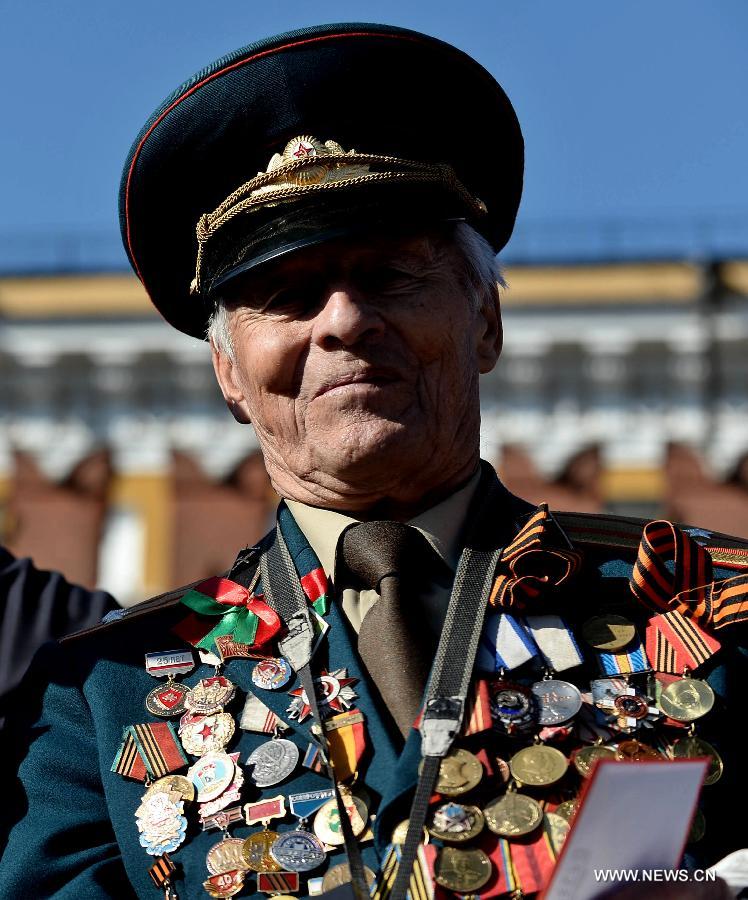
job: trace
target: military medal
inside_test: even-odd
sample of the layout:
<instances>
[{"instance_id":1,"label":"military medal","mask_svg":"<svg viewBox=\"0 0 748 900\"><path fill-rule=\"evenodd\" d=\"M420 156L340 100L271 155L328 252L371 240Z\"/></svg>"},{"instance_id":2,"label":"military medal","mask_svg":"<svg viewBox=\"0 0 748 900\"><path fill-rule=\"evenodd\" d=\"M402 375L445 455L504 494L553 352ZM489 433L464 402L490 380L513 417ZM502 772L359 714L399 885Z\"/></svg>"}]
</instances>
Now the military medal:
<instances>
[{"instance_id":1,"label":"military medal","mask_svg":"<svg viewBox=\"0 0 748 900\"><path fill-rule=\"evenodd\" d=\"M686 677L672 682L663 688L658 701L660 709L670 718L683 722L691 722L705 715L712 709L715 697L713 691L706 681Z\"/></svg>"},{"instance_id":2,"label":"military medal","mask_svg":"<svg viewBox=\"0 0 748 900\"><path fill-rule=\"evenodd\" d=\"M482 779L484 774L483 767L478 759L469 751L462 749L453 749L441 760L435 788L437 792L449 797L458 796L477 786Z\"/></svg>"},{"instance_id":3,"label":"military medal","mask_svg":"<svg viewBox=\"0 0 748 900\"><path fill-rule=\"evenodd\" d=\"M434 879L441 886L460 894L471 894L476 892L488 882L493 870L491 862L487 855L479 849L466 849L450 847L445 847L438 853L434 871Z\"/></svg>"},{"instance_id":4,"label":"military medal","mask_svg":"<svg viewBox=\"0 0 748 900\"><path fill-rule=\"evenodd\" d=\"M241 798L241 788L244 783L244 775L241 768L238 763L239 757L239 753L236 752L228 754L234 765L234 774L229 786L214 799L203 802L199 805L199 814L202 822L218 813L232 803L238 803Z\"/></svg>"},{"instance_id":5,"label":"military medal","mask_svg":"<svg viewBox=\"0 0 748 900\"><path fill-rule=\"evenodd\" d=\"M147 672L154 677L168 677L165 685L156 687L148 693L145 703L147 709L154 715L164 717L177 716L185 710L185 701L189 688L175 680L176 675L189 673L194 667L194 660L191 651L180 651L149 652L145 657L145 667Z\"/></svg>"},{"instance_id":6,"label":"military medal","mask_svg":"<svg viewBox=\"0 0 748 900\"><path fill-rule=\"evenodd\" d=\"M250 780L258 787L263 788L273 786L280 783L292 773L297 765L300 753L299 748L290 740L279 738L275 738L259 746L250 754L245 763L249 771Z\"/></svg>"},{"instance_id":7,"label":"military medal","mask_svg":"<svg viewBox=\"0 0 748 900\"><path fill-rule=\"evenodd\" d=\"M584 622L581 627L582 638L590 645L598 651L613 652L621 650L633 641L636 635L635 625L620 615L605 613L593 617Z\"/></svg>"},{"instance_id":8,"label":"military medal","mask_svg":"<svg viewBox=\"0 0 748 900\"><path fill-rule=\"evenodd\" d=\"M282 794L272 798L268 798L258 802L245 804L243 808L244 812L244 821L250 826L261 822L266 828L270 821L276 818L284 818L286 814L285 798Z\"/></svg>"},{"instance_id":9,"label":"military medal","mask_svg":"<svg viewBox=\"0 0 748 900\"><path fill-rule=\"evenodd\" d=\"M570 829L570 823L568 819L563 816L553 812L545 812L543 823L545 833L548 835L555 856L558 856L567 837Z\"/></svg>"},{"instance_id":10,"label":"military medal","mask_svg":"<svg viewBox=\"0 0 748 900\"><path fill-rule=\"evenodd\" d=\"M618 761L636 762L650 760L661 760L663 757L657 750L637 740L629 740L619 743L616 754Z\"/></svg>"},{"instance_id":11,"label":"military medal","mask_svg":"<svg viewBox=\"0 0 748 900\"><path fill-rule=\"evenodd\" d=\"M302 872L314 870L325 861L326 855L323 845L315 835L302 829L282 833L270 848L270 854L281 869L288 869L295 872Z\"/></svg>"},{"instance_id":12,"label":"military medal","mask_svg":"<svg viewBox=\"0 0 748 900\"><path fill-rule=\"evenodd\" d=\"M330 868L324 876L322 880L322 891L326 892L343 885L351 882L350 868L348 863L340 863ZM368 867L364 865L364 874L367 886L371 887L374 882L376 877L374 872Z\"/></svg>"},{"instance_id":13,"label":"military medal","mask_svg":"<svg viewBox=\"0 0 748 900\"><path fill-rule=\"evenodd\" d=\"M203 887L210 896L216 898L221 898L232 897L238 893L243 889L245 876L245 870L238 869L213 875L203 883Z\"/></svg>"},{"instance_id":14,"label":"military medal","mask_svg":"<svg viewBox=\"0 0 748 900\"><path fill-rule=\"evenodd\" d=\"M534 683L531 690L538 702L537 720L541 725L550 726L559 724L568 721L578 713L582 705L581 692L572 684L563 680L553 679L547 679Z\"/></svg>"},{"instance_id":15,"label":"military medal","mask_svg":"<svg viewBox=\"0 0 748 900\"><path fill-rule=\"evenodd\" d=\"M399 846L405 843L409 825L409 818L400 822L394 829L391 836L391 844ZM426 828L424 828L421 843L428 844L430 839L430 835Z\"/></svg>"},{"instance_id":16,"label":"military medal","mask_svg":"<svg viewBox=\"0 0 748 900\"><path fill-rule=\"evenodd\" d=\"M178 869L170 858L167 853L163 853L147 871L156 888L160 889L164 894L164 900L178 900L176 893L173 888L172 883L172 878Z\"/></svg>"},{"instance_id":17,"label":"military medal","mask_svg":"<svg viewBox=\"0 0 748 900\"><path fill-rule=\"evenodd\" d=\"M470 806L457 803L453 801L439 806L434 812L428 831L432 836L445 842L463 842L468 841L477 836L483 829L485 822L483 814L477 806Z\"/></svg>"},{"instance_id":18,"label":"military medal","mask_svg":"<svg viewBox=\"0 0 748 900\"><path fill-rule=\"evenodd\" d=\"M202 818L202 830L206 831L218 829L226 832L230 825L243 821L243 817L240 807L236 806L229 809L220 810L216 814Z\"/></svg>"},{"instance_id":19,"label":"military medal","mask_svg":"<svg viewBox=\"0 0 748 900\"><path fill-rule=\"evenodd\" d=\"M517 782L531 787L543 787L551 785L561 779L568 769L568 759L558 750L539 743L523 749L514 754L509 761L510 771Z\"/></svg>"},{"instance_id":20,"label":"military medal","mask_svg":"<svg viewBox=\"0 0 748 900\"><path fill-rule=\"evenodd\" d=\"M215 675L208 678L202 679L193 688L188 691L185 701L186 708L193 713L208 715L221 711L234 697L236 690L235 685L223 675Z\"/></svg>"},{"instance_id":21,"label":"military medal","mask_svg":"<svg viewBox=\"0 0 748 900\"><path fill-rule=\"evenodd\" d=\"M273 658L269 657L258 662L252 672L252 681L258 687L268 690L277 690L285 686L291 679L293 671L289 663L283 658Z\"/></svg>"},{"instance_id":22,"label":"military medal","mask_svg":"<svg viewBox=\"0 0 748 900\"><path fill-rule=\"evenodd\" d=\"M270 854L270 849L278 838L278 834L266 828L261 831L252 835L245 839L242 851L243 858L248 869L255 872L268 872L281 871L282 867L273 858Z\"/></svg>"},{"instance_id":23,"label":"military medal","mask_svg":"<svg viewBox=\"0 0 748 900\"><path fill-rule=\"evenodd\" d=\"M693 735L689 735L676 741L672 748L672 756L677 759L708 757L709 764L703 785L708 786L717 782L722 776L724 765L721 757L715 748L709 743Z\"/></svg>"},{"instance_id":24,"label":"military medal","mask_svg":"<svg viewBox=\"0 0 748 900\"><path fill-rule=\"evenodd\" d=\"M313 826L315 833L322 843L331 846L340 846L345 843L336 799L334 798L325 803L316 813ZM340 789L342 801L350 821L354 837L359 837L366 829L368 821L368 808L361 798L354 796L348 790Z\"/></svg>"},{"instance_id":25,"label":"military medal","mask_svg":"<svg viewBox=\"0 0 748 900\"><path fill-rule=\"evenodd\" d=\"M273 734L286 731L290 728L255 695L248 693L239 721L239 729L255 733Z\"/></svg>"},{"instance_id":26,"label":"military medal","mask_svg":"<svg viewBox=\"0 0 748 900\"><path fill-rule=\"evenodd\" d=\"M687 841L688 844L696 843L704 837L706 830L706 823L704 815L701 809L697 809L694 815Z\"/></svg>"},{"instance_id":27,"label":"military medal","mask_svg":"<svg viewBox=\"0 0 748 900\"><path fill-rule=\"evenodd\" d=\"M215 875L234 870L244 870L248 869L243 855L244 839L231 838L226 831L223 838L209 850L206 856L206 864L210 874Z\"/></svg>"},{"instance_id":28,"label":"military medal","mask_svg":"<svg viewBox=\"0 0 748 900\"><path fill-rule=\"evenodd\" d=\"M554 812L557 816L564 818L567 822L571 823L579 805L578 799L571 799L563 802L557 806Z\"/></svg>"},{"instance_id":29,"label":"military medal","mask_svg":"<svg viewBox=\"0 0 748 900\"><path fill-rule=\"evenodd\" d=\"M179 798L189 803L195 799L195 786L189 779L183 776L175 775L169 775L158 779L148 787L144 796L144 799L152 794L162 792L167 794L171 792L177 794Z\"/></svg>"},{"instance_id":30,"label":"military medal","mask_svg":"<svg viewBox=\"0 0 748 900\"><path fill-rule=\"evenodd\" d=\"M236 766L230 755L222 751L214 751L200 758L188 771L187 776L194 784L197 792L197 798L199 802L207 802L215 799L226 790L234 779Z\"/></svg>"},{"instance_id":31,"label":"military medal","mask_svg":"<svg viewBox=\"0 0 748 900\"><path fill-rule=\"evenodd\" d=\"M135 813L137 826L140 833L140 843L149 855L158 856L175 851L185 839L187 825L187 820L183 814L184 804L176 793L157 792L144 797Z\"/></svg>"},{"instance_id":32,"label":"military medal","mask_svg":"<svg viewBox=\"0 0 748 900\"><path fill-rule=\"evenodd\" d=\"M350 708L357 695L351 686L359 679L352 677L347 677L347 669L343 668L329 672L323 671L320 676L314 680L315 686L322 689L318 691L320 715L324 718L336 712L342 712ZM310 715L311 710L306 693L301 686L289 692L289 696L293 698L287 710L289 717L302 722Z\"/></svg>"},{"instance_id":33,"label":"military medal","mask_svg":"<svg viewBox=\"0 0 748 900\"><path fill-rule=\"evenodd\" d=\"M494 833L503 837L518 837L534 831L543 821L543 811L539 804L532 797L510 790L504 795L491 802L483 811L488 828Z\"/></svg>"},{"instance_id":34,"label":"military medal","mask_svg":"<svg viewBox=\"0 0 748 900\"><path fill-rule=\"evenodd\" d=\"M606 759L617 759L616 749L605 746L596 744L591 746L580 748L572 752L571 757L571 761L576 769L582 777L586 778L591 775L593 767L599 760Z\"/></svg>"},{"instance_id":35,"label":"military medal","mask_svg":"<svg viewBox=\"0 0 748 900\"><path fill-rule=\"evenodd\" d=\"M489 683L490 697L490 709L494 727L500 732L510 735L527 733L534 730L537 722L537 702L532 692L524 686L499 679Z\"/></svg>"},{"instance_id":36,"label":"military medal","mask_svg":"<svg viewBox=\"0 0 748 900\"><path fill-rule=\"evenodd\" d=\"M288 896L288 894L279 894L278 891L295 892L299 890L300 879L298 872L279 872L262 872L257 874L257 889L261 892L272 894L275 900L278 900L284 896Z\"/></svg>"},{"instance_id":37,"label":"military medal","mask_svg":"<svg viewBox=\"0 0 748 900\"><path fill-rule=\"evenodd\" d=\"M205 716L193 714L189 723L179 727L179 732L182 745L187 752L195 756L202 756L209 752L223 750L232 738L235 728L233 717L227 713L221 712Z\"/></svg>"},{"instance_id":38,"label":"military medal","mask_svg":"<svg viewBox=\"0 0 748 900\"><path fill-rule=\"evenodd\" d=\"M144 782L148 779L157 779L185 766L188 761L179 741L174 725L170 722L153 722L133 725L126 727L123 732L123 741L114 759L111 770L123 776Z\"/></svg>"}]
</instances>

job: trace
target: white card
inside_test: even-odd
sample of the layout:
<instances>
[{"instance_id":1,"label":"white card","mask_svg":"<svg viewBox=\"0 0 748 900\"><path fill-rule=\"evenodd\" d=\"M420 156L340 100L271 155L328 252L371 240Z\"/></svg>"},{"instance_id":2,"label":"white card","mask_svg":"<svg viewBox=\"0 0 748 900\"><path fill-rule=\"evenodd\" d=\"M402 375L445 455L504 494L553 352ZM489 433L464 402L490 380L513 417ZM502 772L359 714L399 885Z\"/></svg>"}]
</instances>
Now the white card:
<instances>
[{"instance_id":1,"label":"white card","mask_svg":"<svg viewBox=\"0 0 748 900\"><path fill-rule=\"evenodd\" d=\"M560 856L543 900L592 900L614 886L595 877L595 872L607 869L670 869L679 866L708 762L700 760L652 761L632 763L602 761L597 764Z\"/></svg>"}]
</instances>

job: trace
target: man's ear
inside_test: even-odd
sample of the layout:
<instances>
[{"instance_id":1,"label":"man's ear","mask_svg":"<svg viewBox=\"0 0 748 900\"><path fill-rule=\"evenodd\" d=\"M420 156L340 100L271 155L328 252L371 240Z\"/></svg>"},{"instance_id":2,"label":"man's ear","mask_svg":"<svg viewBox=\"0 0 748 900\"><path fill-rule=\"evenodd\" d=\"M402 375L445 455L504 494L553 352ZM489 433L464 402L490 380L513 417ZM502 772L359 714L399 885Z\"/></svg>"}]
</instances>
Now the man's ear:
<instances>
[{"instance_id":1,"label":"man's ear","mask_svg":"<svg viewBox=\"0 0 748 900\"><path fill-rule=\"evenodd\" d=\"M495 289L491 290L484 288L485 293L480 299L480 307L478 313L477 355L480 373L485 374L493 370L500 356L503 345L503 331L498 284Z\"/></svg>"},{"instance_id":2,"label":"man's ear","mask_svg":"<svg viewBox=\"0 0 748 900\"><path fill-rule=\"evenodd\" d=\"M211 338L210 343L213 367L220 388L229 410L237 422L241 424L250 424L250 419L247 408L245 396L238 377L239 373L236 365L227 353L218 348Z\"/></svg>"}]
</instances>

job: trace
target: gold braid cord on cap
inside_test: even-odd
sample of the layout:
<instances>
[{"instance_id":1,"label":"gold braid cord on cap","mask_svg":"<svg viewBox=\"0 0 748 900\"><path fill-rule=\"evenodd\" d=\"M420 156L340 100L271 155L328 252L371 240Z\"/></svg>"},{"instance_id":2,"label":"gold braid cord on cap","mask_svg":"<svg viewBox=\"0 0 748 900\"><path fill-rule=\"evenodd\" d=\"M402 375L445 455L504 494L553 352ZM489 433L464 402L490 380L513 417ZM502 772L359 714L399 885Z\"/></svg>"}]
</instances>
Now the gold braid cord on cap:
<instances>
[{"instance_id":1,"label":"gold braid cord on cap","mask_svg":"<svg viewBox=\"0 0 748 900\"><path fill-rule=\"evenodd\" d=\"M310 135L302 135L289 141L281 154L274 154L266 170L239 187L212 212L201 216L196 227L198 246L195 277L191 285L191 293L200 293L201 268L205 244L222 227L239 215L270 207L308 195L378 182L431 183L444 185L459 195L476 214L481 215L487 212L485 204L467 190L457 178L451 166L444 163L427 163L374 154L364 154L351 150L347 152L337 142L330 140L323 142ZM376 165L376 171L371 171L371 165Z\"/></svg>"}]
</instances>

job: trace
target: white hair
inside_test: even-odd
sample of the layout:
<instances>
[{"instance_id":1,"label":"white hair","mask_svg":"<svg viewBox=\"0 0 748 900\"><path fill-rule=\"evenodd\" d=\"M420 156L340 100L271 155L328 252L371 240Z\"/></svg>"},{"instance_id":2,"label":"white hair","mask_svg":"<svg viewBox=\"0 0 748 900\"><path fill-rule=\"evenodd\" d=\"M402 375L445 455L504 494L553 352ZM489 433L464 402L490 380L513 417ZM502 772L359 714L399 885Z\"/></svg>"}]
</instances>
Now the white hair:
<instances>
[{"instance_id":1,"label":"white hair","mask_svg":"<svg viewBox=\"0 0 748 900\"><path fill-rule=\"evenodd\" d=\"M496 254L488 241L466 222L461 221L454 224L450 237L464 261L464 286L473 309L477 312L486 304L493 304L499 299L500 290L507 287ZM234 349L230 321L230 309L227 303L218 297L214 311L210 317L205 335L218 351L234 362Z\"/></svg>"}]
</instances>

